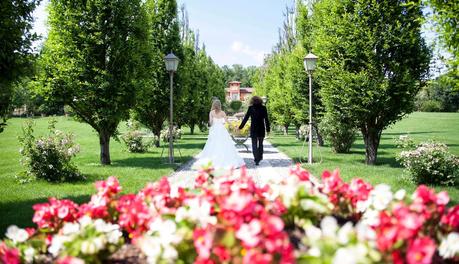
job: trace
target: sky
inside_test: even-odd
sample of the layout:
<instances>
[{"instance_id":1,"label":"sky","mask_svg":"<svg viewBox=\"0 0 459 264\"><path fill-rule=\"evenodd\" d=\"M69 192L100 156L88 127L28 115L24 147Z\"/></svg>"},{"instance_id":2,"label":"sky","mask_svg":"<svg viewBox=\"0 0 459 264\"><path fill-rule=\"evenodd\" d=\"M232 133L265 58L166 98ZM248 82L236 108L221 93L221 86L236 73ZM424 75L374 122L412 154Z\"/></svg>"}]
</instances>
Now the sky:
<instances>
[{"instance_id":1,"label":"sky","mask_svg":"<svg viewBox=\"0 0 459 264\"><path fill-rule=\"evenodd\" d=\"M292 5L294 0L177 0L180 7L183 3L188 11L190 27L194 30L199 30L200 42L205 44L207 53L211 56L216 63L221 66L226 65L241 64L245 66L249 66L253 65L258 66L262 65L264 55L270 53L272 48L278 40L278 28L282 25L283 19L283 14L286 4ZM35 21L34 30L39 34L46 35L46 28L45 23L47 14L45 7L49 0L44 0L34 13Z\"/></svg>"}]
</instances>

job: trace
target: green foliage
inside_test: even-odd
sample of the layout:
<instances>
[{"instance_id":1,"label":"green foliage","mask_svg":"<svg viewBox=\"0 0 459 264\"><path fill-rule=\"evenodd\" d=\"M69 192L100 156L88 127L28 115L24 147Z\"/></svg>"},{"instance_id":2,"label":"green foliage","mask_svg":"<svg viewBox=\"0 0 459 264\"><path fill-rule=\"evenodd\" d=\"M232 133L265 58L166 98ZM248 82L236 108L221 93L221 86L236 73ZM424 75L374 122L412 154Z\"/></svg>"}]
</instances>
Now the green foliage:
<instances>
[{"instance_id":1,"label":"green foliage","mask_svg":"<svg viewBox=\"0 0 459 264\"><path fill-rule=\"evenodd\" d=\"M430 81L418 94L416 98L416 106L418 111L455 112L459 110L459 90L455 90L455 84L449 73L437 77L435 80Z\"/></svg>"},{"instance_id":2,"label":"green foliage","mask_svg":"<svg viewBox=\"0 0 459 264\"><path fill-rule=\"evenodd\" d=\"M41 0L11 0L0 2L0 92L0 134L3 130L5 125L6 119L10 112L10 106L12 91L12 84L30 66L32 48L30 43L38 37L31 33L33 17L32 13Z\"/></svg>"},{"instance_id":3,"label":"green foliage","mask_svg":"<svg viewBox=\"0 0 459 264\"><path fill-rule=\"evenodd\" d=\"M330 143L331 146L336 153L348 153L350 150L356 138L357 132L354 125L350 123L343 122L338 119L327 113L321 120L319 127L326 141Z\"/></svg>"},{"instance_id":4,"label":"green foliage","mask_svg":"<svg viewBox=\"0 0 459 264\"><path fill-rule=\"evenodd\" d=\"M418 111L427 112L441 112L443 108L442 104L440 101L436 100L428 99L430 100L427 100L419 102L418 107L417 105Z\"/></svg>"},{"instance_id":5,"label":"green foliage","mask_svg":"<svg viewBox=\"0 0 459 264\"><path fill-rule=\"evenodd\" d=\"M148 83L145 79L146 74L150 74L145 68L145 61L146 53L149 48L147 38L148 27L146 11L141 0L122 0L114 2L109 2L101 0L91 0L83 2L52 0L49 4L49 13L48 22L50 29L47 40L44 46L41 62L44 72L42 79L44 86L41 92L48 99L57 99L70 106L80 120L89 124L99 133L101 149L101 164L111 164L109 149L110 137L114 135L120 121L128 118L128 110L135 104L136 92L140 87L145 87Z\"/></svg>"},{"instance_id":6,"label":"green foliage","mask_svg":"<svg viewBox=\"0 0 459 264\"><path fill-rule=\"evenodd\" d=\"M177 16L177 4L175 0L147 0L145 6L148 19L145 25L148 29L148 44L146 47L147 55L145 59L146 61L148 75L146 79L145 85L141 87L137 102L134 109L135 114L135 118L151 130L158 138L164 122L169 116L169 108L170 86L169 73L165 70L164 58L168 53L173 52L180 60L179 67L183 60L183 56L180 44L179 26ZM180 67L174 79L174 98L180 91L181 87L177 85L180 82L178 74L180 71Z\"/></svg>"},{"instance_id":7,"label":"green foliage","mask_svg":"<svg viewBox=\"0 0 459 264\"><path fill-rule=\"evenodd\" d=\"M449 152L446 144L440 143L431 142L424 142L418 145L415 149L411 150L402 151L397 158L406 169L411 180L417 184L429 184L454 186L459 184L459 158Z\"/></svg>"},{"instance_id":8,"label":"green foliage","mask_svg":"<svg viewBox=\"0 0 459 264\"><path fill-rule=\"evenodd\" d=\"M237 112L241 109L242 105L242 102L238 100L234 100L230 102L229 106L233 112Z\"/></svg>"},{"instance_id":9,"label":"green foliage","mask_svg":"<svg viewBox=\"0 0 459 264\"><path fill-rule=\"evenodd\" d=\"M447 61L449 68L449 75L454 81L454 90L459 91L459 18L459 5L457 1L431 0L424 1L430 6L433 12L433 20L438 33L439 31L440 41L446 49L452 56Z\"/></svg>"},{"instance_id":10,"label":"green foliage","mask_svg":"<svg viewBox=\"0 0 459 264\"><path fill-rule=\"evenodd\" d=\"M222 69L224 76L224 82L227 86L230 81L237 81L241 82L241 87L253 87L254 83L254 78L257 70L257 66L252 66L244 67L243 65L237 64L233 64L232 66L224 65Z\"/></svg>"},{"instance_id":11,"label":"green foliage","mask_svg":"<svg viewBox=\"0 0 459 264\"><path fill-rule=\"evenodd\" d=\"M414 98L421 86L420 81L426 77L430 53L421 35L422 14L420 1L378 1L323 0L314 5L313 21L314 25L314 36L313 49L315 54L320 58L316 75L321 88L320 93L326 112L331 113L341 113L340 121L350 120L362 132L366 148L366 164L375 164L382 130L400 119L414 109Z\"/></svg>"},{"instance_id":12,"label":"green foliage","mask_svg":"<svg viewBox=\"0 0 459 264\"><path fill-rule=\"evenodd\" d=\"M23 128L23 134L19 139L21 146L20 153L22 154L21 163L27 170L18 176L20 182L28 182L35 179L42 179L51 182L67 182L85 179L71 161L72 157L76 156L79 151L79 145L75 144L73 138L73 134L66 134L61 131L55 129L55 121L51 119L49 123L49 136L35 139L33 128L33 124L30 120Z\"/></svg>"}]
</instances>

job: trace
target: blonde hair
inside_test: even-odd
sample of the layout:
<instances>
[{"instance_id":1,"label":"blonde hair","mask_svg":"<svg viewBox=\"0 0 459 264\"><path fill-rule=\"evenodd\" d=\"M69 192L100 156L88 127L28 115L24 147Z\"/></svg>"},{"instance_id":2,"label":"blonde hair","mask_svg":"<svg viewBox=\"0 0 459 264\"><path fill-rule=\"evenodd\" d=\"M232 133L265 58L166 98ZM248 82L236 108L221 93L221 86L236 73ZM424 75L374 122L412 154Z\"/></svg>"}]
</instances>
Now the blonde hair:
<instances>
[{"instance_id":1,"label":"blonde hair","mask_svg":"<svg viewBox=\"0 0 459 264\"><path fill-rule=\"evenodd\" d=\"M213 101L212 104L211 110L215 110L217 112L221 111L221 104L220 100L217 99Z\"/></svg>"}]
</instances>

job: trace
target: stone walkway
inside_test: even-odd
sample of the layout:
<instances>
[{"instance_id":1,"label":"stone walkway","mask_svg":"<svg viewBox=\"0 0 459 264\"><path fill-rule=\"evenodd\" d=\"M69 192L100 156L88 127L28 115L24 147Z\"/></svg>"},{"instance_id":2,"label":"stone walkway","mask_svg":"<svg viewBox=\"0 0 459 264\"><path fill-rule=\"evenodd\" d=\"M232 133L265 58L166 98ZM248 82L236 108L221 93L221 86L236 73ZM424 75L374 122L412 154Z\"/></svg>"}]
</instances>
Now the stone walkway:
<instances>
[{"instance_id":1,"label":"stone walkway","mask_svg":"<svg viewBox=\"0 0 459 264\"><path fill-rule=\"evenodd\" d=\"M257 184L263 184L269 181L278 181L287 176L288 176L289 170L293 165L293 161L286 155L273 146L266 140L264 142L264 152L263 159L259 164L259 166L255 166L252 153L251 151L248 152L244 146L238 146L239 153L243 158L246 164L248 174L252 176ZM194 186L194 181L197 175L197 172L191 168L195 161L194 157L193 159L184 164L176 171L171 175L169 177L171 184L190 188ZM250 139L244 144L251 150L251 142ZM237 176L241 169L237 169L234 174Z\"/></svg>"}]
</instances>

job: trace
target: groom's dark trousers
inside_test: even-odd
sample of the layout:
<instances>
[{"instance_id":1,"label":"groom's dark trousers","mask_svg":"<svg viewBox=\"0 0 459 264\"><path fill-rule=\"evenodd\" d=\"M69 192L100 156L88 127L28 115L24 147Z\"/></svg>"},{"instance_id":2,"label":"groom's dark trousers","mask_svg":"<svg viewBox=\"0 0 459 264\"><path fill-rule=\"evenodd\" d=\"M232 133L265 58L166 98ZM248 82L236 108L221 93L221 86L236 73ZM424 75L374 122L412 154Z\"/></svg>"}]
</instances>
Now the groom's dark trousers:
<instances>
[{"instance_id":1,"label":"groom's dark trousers","mask_svg":"<svg viewBox=\"0 0 459 264\"><path fill-rule=\"evenodd\" d=\"M251 138L252 144L252 152L254 157L254 161L257 162L261 161L263 158L263 143L264 137L253 137Z\"/></svg>"},{"instance_id":2,"label":"groom's dark trousers","mask_svg":"<svg viewBox=\"0 0 459 264\"><path fill-rule=\"evenodd\" d=\"M242 129L247 122L249 118L251 119L250 136L252 140L252 151L254 156L254 160L257 165L263 158L263 142L265 135L265 131L270 132L270 126L268 118L267 110L265 106L261 104L254 105L249 107L245 116L239 128Z\"/></svg>"}]
</instances>

